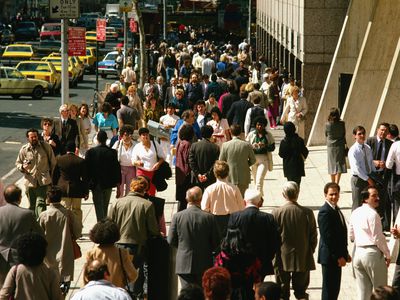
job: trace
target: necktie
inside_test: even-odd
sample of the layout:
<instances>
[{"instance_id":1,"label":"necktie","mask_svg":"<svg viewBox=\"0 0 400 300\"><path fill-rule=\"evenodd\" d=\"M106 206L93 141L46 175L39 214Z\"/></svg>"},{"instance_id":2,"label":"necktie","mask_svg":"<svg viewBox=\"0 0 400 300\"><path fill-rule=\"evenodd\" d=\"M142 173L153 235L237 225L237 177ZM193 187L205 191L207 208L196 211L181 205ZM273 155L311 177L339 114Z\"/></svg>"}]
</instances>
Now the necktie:
<instances>
[{"instance_id":1,"label":"necktie","mask_svg":"<svg viewBox=\"0 0 400 300\"><path fill-rule=\"evenodd\" d=\"M381 139L378 144L378 149L376 157L376 160L381 160L382 158L383 142Z\"/></svg>"},{"instance_id":2,"label":"necktie","mask_svg":"<svg viewBox=\"0 0 400 300\"><path fill-rule=\"evenodd\" d=\"M338 206L335 207L336 210L339 215L342 225L345 226L345 222L344 217L340 210Z\"/></svg>"},{"instance_id":3,"label":"necktie","mask_svg":"<svg viewBox=\"0 0 400 300\"><path fill-rule=\"evenodd\" d=\"M365 169L368 175L369 174L371 173L371 169L368 162L366 149L364 144L363 143L362 148L364 156L364 159Z\"/></svg>"}]
</instances>

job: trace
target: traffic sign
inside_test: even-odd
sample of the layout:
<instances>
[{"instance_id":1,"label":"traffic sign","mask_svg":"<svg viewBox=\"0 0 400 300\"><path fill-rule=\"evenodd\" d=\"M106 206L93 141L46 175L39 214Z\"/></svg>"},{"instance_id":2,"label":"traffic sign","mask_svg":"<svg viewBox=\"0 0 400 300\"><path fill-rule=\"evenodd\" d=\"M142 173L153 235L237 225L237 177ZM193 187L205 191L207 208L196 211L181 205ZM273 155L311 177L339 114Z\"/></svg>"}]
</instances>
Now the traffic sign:
<instances>
[{"instance_id":1,"label":"traffic sign","mask_svg":"<svg viewBox=\"0 0 400 300\"><path fill-rule=\"evenodd\" d=\"M136 22L132 17L129 22L129 26L130 30L132 33L136 33L137 31L137 24Z\"/></svg>"},{"instance_id":2,"label":"traffic sign","mask_svg":"<svg viewBox=\"0 0 400 300\"><path fill-rule=\"evenodd\" d=\"M106 41L106 19L97 19L96 24L96 37L97 41Z\"/></svg>"},{"instance_id":3,"label":"traffic sign","mask_svg":"<svg viewBox=\"0 0 400 300\"><path fill-rule=\"evenodd\" d=\"M79 13L79 0L49 0L50 15L50 19L63 19L78 18L80 14Z\"/></svg>"},{"instance_id":4,"label":"traffic sign","mask_svg":"<svg viewBox=\"0 0 400 300\"><path fill-rule=\"evenodd\" d=\"M120 0L120 8L121 12L128 12L132 11L133 5L133 4L132 0Z\"/></svg>"},{"instance_id":5,"label":"traffic sign","mask_svg":"<svg viewBox=\"0 0 400 300\"><path fill-rule=\"evenodd\" d=\"M68 56L85 56L86 54L86 41L85 37L86 29L82 27L69 27L68 30Z\"/></svg>"}]
</instances>

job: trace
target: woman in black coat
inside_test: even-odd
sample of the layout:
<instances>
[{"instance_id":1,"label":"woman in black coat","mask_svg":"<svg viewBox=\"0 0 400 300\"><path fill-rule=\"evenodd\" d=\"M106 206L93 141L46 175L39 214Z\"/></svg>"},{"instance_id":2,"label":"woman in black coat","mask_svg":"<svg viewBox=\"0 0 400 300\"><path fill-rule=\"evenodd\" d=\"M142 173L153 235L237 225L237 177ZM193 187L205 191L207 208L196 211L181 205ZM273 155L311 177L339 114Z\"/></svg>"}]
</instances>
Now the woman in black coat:
<instances>
[{"instance_id":1,"label":"woman in black coat","mask_svg":"<svg viewBox=\"0 0 400 300\"><path fill-rule=\"evenodd\" d=\"M301 177L305 176L304 161L307 157L309 152L307 148L304 143L303 139L297 135L295 125L291 122L287 122L284 126L285 138L281 141L279 151L279 156L283 158L283 167L284 175L288 181L295 181L300 187Z\"/></svg>"}]
</instances>

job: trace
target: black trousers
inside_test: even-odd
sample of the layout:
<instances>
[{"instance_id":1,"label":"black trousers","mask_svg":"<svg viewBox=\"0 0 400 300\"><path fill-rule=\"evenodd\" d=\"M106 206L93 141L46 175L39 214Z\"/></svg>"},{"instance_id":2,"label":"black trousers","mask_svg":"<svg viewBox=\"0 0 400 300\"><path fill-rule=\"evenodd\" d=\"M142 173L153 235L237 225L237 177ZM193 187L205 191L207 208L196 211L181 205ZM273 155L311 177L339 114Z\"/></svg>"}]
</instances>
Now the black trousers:
<instances>
[{"instance_id":1,"label":"black trousers","mask_svg":"<svg viewBox=\"0 0 400 300\"><path fill-rule=\"evenodd\" d=\"M361 198L361 191L364 189L368 186L368 182L366 181L365 181L357 176L352 176L351 178L352 198L352 211L361 206L362 201Z\"/></svg>"},{"instance_id":2,"label":"black trousers","mask_svg":"<svg viewBox=\"0 0 400 300\"><path fill-rule=\"evenodd\" d=\"M337 300L340 290L341 280L342 268L337 265L337 263L333 262L329 264L322 264L322 274L323 278L322 289L322 295L321 300Z\"/></svg>"}]
</instances>

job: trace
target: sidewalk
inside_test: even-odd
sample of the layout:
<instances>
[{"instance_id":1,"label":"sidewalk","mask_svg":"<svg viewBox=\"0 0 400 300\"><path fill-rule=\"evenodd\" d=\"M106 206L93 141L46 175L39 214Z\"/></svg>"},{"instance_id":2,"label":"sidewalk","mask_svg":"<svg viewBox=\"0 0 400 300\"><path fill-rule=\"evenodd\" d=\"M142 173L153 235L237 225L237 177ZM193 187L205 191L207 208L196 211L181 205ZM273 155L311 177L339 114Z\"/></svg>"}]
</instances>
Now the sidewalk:
<instances>
[{"instance_id":1,"label":"sidewalk","mask_svg":"<svg viewBox=\"0 0 400 300\"><path fill-rule=\"evenodd\" d=\"M302 205L313 209L316 218L320 207L324 202L323 188L330 178L327 172L327 159L326 146L309 147L310 152L306 162L306 177L302 178L300 195L298 201ZM284 204L284 200L281 194L283 182L286 180L283 175L282 166L282 160L278 155L279 143L283 136L283 130L274 130L272 132L276 140L276 149L273 154L274 168L272 172L267 173L264 189L265 198L262 210L268 212ZM84 227L83 231L84 240L78 240L78 244L81 246L83 257L75 261L75 265L74 280L71 285L71 289L66 299L70 299L73 294L82 286L82 270L84 263L86 251L92 248L93 244L88 238L88 234L90 230L96 222L96 218L91 193L89 199L82 202L83 220ZM357 299L356 294L355 278L353 278L351 265L347 265L342 272L341 292L338 299L353 300ZM351 211L351 193L350 180L351 174L342 174L341 183L341 190L339 204L346 219L349 219ZM165 218L168 226L174 212L176 212L177 207L175 199L175 190L174 178L168 181L169 186L167 190L156 195L166 199L165 212ZM311 272L310 284L308 291L310 295L310 300L319 300L321 297L322 274L320 265L316 263L317 269ZM394 268L394 263L389 268L389 285L391 284ZM24 195L22 206L27 208L28 202ZM274 276L269 276L264 280L274 281ZM23 189L23 181L19 180L18 185ZM349 242L349 252L352 252L353 245ZM115 188L111 197L115 199ZM317 250L314 256L317 262Z\"/></svg>"}]
</instances>

